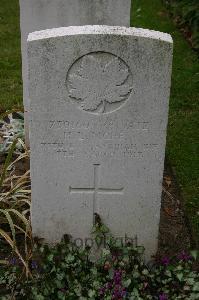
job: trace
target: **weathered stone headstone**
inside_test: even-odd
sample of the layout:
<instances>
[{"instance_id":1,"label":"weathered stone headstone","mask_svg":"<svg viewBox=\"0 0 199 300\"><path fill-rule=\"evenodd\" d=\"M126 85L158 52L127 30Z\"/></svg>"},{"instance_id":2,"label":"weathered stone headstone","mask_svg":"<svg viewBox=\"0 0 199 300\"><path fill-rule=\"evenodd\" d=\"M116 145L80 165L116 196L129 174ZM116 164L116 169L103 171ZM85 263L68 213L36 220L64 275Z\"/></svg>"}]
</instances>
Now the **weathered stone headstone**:
<instances>
[{"instance_id":1,"label":"weathered stone headstone","mask_svg":"<svg viewBox=\"0 0 199 300\"><path fill-rule=\"evenodd\" d=\"M130 26L130 16L131 0L20 0L20 9L22 53L23 77L23 94L25 113L25 119L28 118L29 105L28 86L27 48L27 42L28 34L33 31L65 26L80 25L99 25L97 24L106 25ZM26 139L28 141L28 135Z\"/></svg>"},{"instance_id":2,"label":"weathered stone headstone","mask_svg":"<svg viewBox=\"0 0 199 300\"><path fill-rule=\"evenodd\" d=\"M146 247L148 257L155 253L157 245L164 159L172 58L172 38L167 34L141 29L103 26L64 27L29 34L28 46L31 110L30 130L32 194L32 220L33 234L44 238L48 242L58 242L66 232L76 238L85 239L89 237L95 213L99 214L104 222L115 236L122 238L126 235L130 238L138 236L138 243Z\"/></svg>"}]
</instances>

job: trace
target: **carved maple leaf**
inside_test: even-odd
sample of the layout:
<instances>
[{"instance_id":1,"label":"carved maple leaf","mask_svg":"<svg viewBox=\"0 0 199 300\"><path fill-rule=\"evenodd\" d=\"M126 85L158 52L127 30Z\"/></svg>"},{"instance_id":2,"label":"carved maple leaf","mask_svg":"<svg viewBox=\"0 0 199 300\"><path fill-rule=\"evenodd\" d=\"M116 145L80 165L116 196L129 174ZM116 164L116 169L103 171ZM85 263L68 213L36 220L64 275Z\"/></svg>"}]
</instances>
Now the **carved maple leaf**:
<instances>
[{"instance_id":1,"label":"carved maple leaf","mask_svg":"<svg viewBox=\"0 0 199 300\"><path fill-rule=\"evenodd\" d=\"M120 60L116 57L105 64L102 64L101 62L91 55L87 56L84 56L82 60L81 67L74 73L69 75L69 91L70 97L74 98L81 101L81 109L88 111L95 111L102 104L102 112L104 112L107 103L112 104L110 103L120 102L126 99L126 96L130 93L132 89L128 83L125 84L129 75L129 71L127 67L122 64Z\"/></svg>"}]
</instances>

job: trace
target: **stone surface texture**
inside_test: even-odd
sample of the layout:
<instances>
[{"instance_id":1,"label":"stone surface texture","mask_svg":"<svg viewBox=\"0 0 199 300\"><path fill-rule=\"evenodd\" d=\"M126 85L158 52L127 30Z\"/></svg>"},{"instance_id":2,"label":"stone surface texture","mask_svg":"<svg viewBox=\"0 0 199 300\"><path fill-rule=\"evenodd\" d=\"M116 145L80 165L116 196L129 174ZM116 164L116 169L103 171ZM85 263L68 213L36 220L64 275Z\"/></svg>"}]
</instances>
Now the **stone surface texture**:
<instances>
[{"instance_id":1,"label":"stone surface texture","mask_svg":"<svg viewBox=\"0 0 199 300\"><path fill-rule=\"evenodd\" d=\"M82 26L63 28L36 32L29 35L28 44L30 106L31 110L30 131L32 195L32 220L33 234L43 238L50 243L58 242L66 232L76 238L87 239L90 235L95 213L99 214L104 222L115 236L122 238L126 236L133 238L137 235L139 244L145 246L147 259L156 252L159 224L162 184L169 100L172 57L172 38L167 34L142 29L102 26Z\"/></svg>"},{"instance_id":2,"label":"stone surface texture","mask_svg":"<svg viewBox=\"0 0 199 300\"><path fill-rule=\"evenodd\" d=\"M106 25L130 26L130 18L131 0L20 0L20 9L21 31L22 64L23 82L23 95L25 111L25 120L29 110L28 79L27 54L27 42L28 34L37 30L42 30L64 26L95 25ZM29 123L27 119L25 123Z\"/></svg>"}]
</instances>

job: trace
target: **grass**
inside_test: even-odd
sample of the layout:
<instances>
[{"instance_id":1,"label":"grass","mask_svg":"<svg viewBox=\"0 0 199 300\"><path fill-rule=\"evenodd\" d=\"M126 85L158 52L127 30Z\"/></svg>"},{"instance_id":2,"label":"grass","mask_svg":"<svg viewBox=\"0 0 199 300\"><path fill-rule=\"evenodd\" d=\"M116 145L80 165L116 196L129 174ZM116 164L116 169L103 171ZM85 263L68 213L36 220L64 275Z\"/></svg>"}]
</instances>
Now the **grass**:
<instances>
[{"instance_id":1,"label":"grass","mask_svg":"<svg viewBox=\"0 0 199 300\"><path fill-rule=\"evenodd\" d=\"M199 63L196 55L191 49L171 20L168 16L168 13L160 0L133 0L132 25L139 27L147 28L170 33L174 40L174 54L172 84L168 133L167 144L167 156L175 169L184 196L187 214L193 229L194 234L199 245L199 200L198 195L199 184L198 180L199 174L199 158L198 139L199 117L199 107L198 103L199 91ZM20 46L19 11L18 0L1 0L0 7L0 105L0 111L22 106L22 90L21 69Z\"/></svg>"},{"instance_id":2,"label":"grass","mask_svg":"<svg viewBox=\"0 0 199 300\"><path fill-rule=\"evenodd\" d=\"M198 138L199 132L199 62L196 53L190 47L170 18L169 19L168 13L160 0L133 0L132 26L142 27L169 33L172 35L174 42L174 51L173 68L169 120L167 143L167 156L177 175L178 181L184 197L186 210L192 229L195 240L199 245L199 155L199 140Z\"/></svg>"},{"instance_id":3,"label":"grass","mask_svg":"<svg viewBox=\"0 0 199 300\"><path fill-rule=\"evenodd\" d=\"M14 107L22 107L22 90L21 67L20 40L19 15L19 7L18 0L1 0L0 3L0 112L6 109L11 109Z\"/></svg>"}]
</instances>

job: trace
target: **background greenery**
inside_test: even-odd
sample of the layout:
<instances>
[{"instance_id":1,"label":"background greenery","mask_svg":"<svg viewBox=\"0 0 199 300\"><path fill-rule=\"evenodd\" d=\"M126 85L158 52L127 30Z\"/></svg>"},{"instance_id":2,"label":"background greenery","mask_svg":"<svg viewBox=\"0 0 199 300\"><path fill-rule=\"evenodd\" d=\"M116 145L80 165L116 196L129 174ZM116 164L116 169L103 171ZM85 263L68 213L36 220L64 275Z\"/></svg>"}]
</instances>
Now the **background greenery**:
<instances>
[{"instance_id":1,"label":"background greenery","mask_svg":"<svg viewBox=\"0 0 199 300\"><path fill-rule=\"evenodd\" d=\"M198 139L199 125L199 63L196 53L192 50L187 42L169 17L168 12L160 0L134 0L132 18L132 22L133 26L147 28L170 33L174 41L174 50L173 69L169 119L167 143L167 157L176 171L178 180L183 192L187 214L192 225L195 240L199 242L199 157L199 141Z\"/></svg>"},{"instance_id":2,"label":"background greenery","mask_svg":"<svg viewBox=\"0 0 199 300\"><path fill-rule=\"evenodd\" d=\"M192 50L187 42L169 17L169 14L161 0L133 0L132 19L132 25L134 26L152 29L170 33L174 40L174 54L172 84L169 121L167 145L167 156L176 171L178 180L183 192L188 217L192 225L193 231L197 241L199 242L199 200L198 196L199 184L198 178L199 172L198 168L199 166L198 132L199 124L199 107L198 103L199 87L199 64L196 53ZM22 107L22 90L21 69L20 46L19 11L18 0L0 0L0 94L0 111L17 107ZM179 3L179 7L183 2L190 3L191 10L198 0L186 0L180 1L163 1L169 3ZM194 8L194 15L198 15L198 10ZM196 22L191 21L190 26Z\"/></svg>"},{"instance_id":3,"label":"background greenery","mask_svg":"<svg viewBox=\"0 0 199 300\"><path fill-rule=\"evenodd\" d=\"M19 15L19 11L18 0L0 0L0 111L13 108L13 106L20 107L22 104L22 90L21 67L20 41Z\"/></svg>"},{"instance_id":4,"label":"background greenery","mask_svg":"<svg viewBox=\"0 0 199 300\"><path fill-rule=\"evenodd\" d=\"M163 0L166 5L171 13L175 18L176 22L180 27L185 29L184 32L189 39L194 48L199 50L199 1L197 0Z\"/></svg>"}]
</instances>

